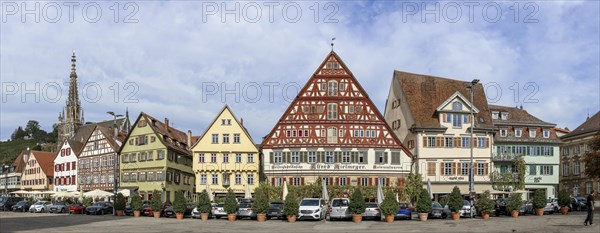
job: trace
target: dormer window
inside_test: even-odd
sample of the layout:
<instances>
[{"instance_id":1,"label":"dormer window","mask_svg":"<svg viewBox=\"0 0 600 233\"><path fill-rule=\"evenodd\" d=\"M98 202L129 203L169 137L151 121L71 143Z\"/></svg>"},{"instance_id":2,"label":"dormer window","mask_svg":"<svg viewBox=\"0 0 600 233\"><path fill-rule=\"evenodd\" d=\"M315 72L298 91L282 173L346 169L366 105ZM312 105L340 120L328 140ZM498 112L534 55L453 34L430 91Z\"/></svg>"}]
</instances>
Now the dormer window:
<instances>
[{"instance_id":1,"label":"dormer window","mask_svg":"<svg viewBox=\"0 0 600 233\"><path fill-rule=\"evenodd\" d=\"M549 130L543 130L543 137L545 138L549 138L550 137L550 133Z\"/></svg>"},{"instance_id":2,"label":"dormer window","mask_svg":"<svg viewBox=\"0 0 600 233\"><path fill-rule=\"evenodd\" d=\"M522 129L515 129L515 136L517 137L521 137L522 133Z\"/></svg>"},{"instance_id":3,"label":"dormer window","mask_svg":"<svg viewBox=\"0 0 600 233\"><path fill-rule=\"evenodd\" d=\"M452 106L452 110L462 110L462 104L459 102L453 102Z\"/></svg>"},{"instance_id":4,"label":"dormer window","mask_svg":"<svg viewBox=\"0 0 600 233\"><path fill-rule=\"evenodd\" d=\"M506 137L507 135L507 129L500 129L500 136L502 137Z\"/></svg>"},{"instance_id":5,"label":"dormer window","mask_svg":"<svg viewBox=\"0 0 600 233\"><path fill-rule=\"evenodd\" d=\"M531 138L535 138L536 136L536 130L534 129L530 129L529 133L529 137Z\"/></svg>"},{"instance_id":6,"label":"dormer window","mask_svg":"<svg viewBox=\"0 0 600 233\"><path fill-rule=\"evenodd\" d=\"M501 119L503 120L507 120L508 118L508 112L502 112L501 115Z\"/></svg>"},{"instance_id":7,"label":"dormer window","mask_svg":"<svg viewBox=\"0 0 600 233\"><path fill-rule=\"evenodd\" d=\"M328 95L331 96L337 96L338 94L338 83L335 81L332 81L328 82Z\"/></svg>"},{"instance_id":8,"label":"dormer window","mask_svg":"<svg viewBox=\"0 0 600 233\"><path fill-rule=\"evenodd\" d=\"M492 114L492 119L498 119L499 117L499 112L495 111L493 111Z\"/></svg>"}]
</instances>

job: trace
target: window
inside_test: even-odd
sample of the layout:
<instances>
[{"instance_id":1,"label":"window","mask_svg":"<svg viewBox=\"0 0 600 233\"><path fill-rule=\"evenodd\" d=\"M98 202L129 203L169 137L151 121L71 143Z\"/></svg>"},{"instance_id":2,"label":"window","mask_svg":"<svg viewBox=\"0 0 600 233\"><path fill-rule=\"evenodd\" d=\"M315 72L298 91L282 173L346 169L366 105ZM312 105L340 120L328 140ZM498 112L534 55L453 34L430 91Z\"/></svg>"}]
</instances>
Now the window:
<instances>
[{"instance_id":1,"label":"window","mask_svg":"<svg viewBox=\"0 0 600 233\"><path fill-rule=\"evenodd\" d=\"M283 184L283 179L280 177L276 177L272 178L272 185L277 186L282 186Z\"/></svg>"},{"instance_id":2,"label":"window","mask_svg":"<svg viewBox=\"0 0 600 233\"><path fill-rule=\"evenodd\" d=\"M298 151L294 151L292 152L291 153L291 163L299 163L300 161L299 153Z\"/></svg>"},{"instance_id":3,"label":"window","mask_svg":"<svg viewBox=\"0 0 600 233\"><path fill-rule=\"evenodd\" d=\"M337 143L337 128L335 127L329 127L327 131L327 143Z\"/></svg>"},{"instance_id":4,"label":"window","mask_svg":"<svg viewBox=\"0 0 600 233\"><path fill-rule=\"evenodd\" d=\"M338 83L335 81L332 81L328 82L328 95L331 96L337 96L338 94Z\"/></svg>"},{"instance_id":5,"label":"window","mask_svg":"<svg viewBox=\"0 0 600 233\"><path fill-rule=\"evenodd\" d=\"M521 129L515 129L515 137L521 137L522 131Z\"/></svg>"},{"instance_id":6,"label":"window","mask_svg":"<svg viewBox=\"0 0 600 233\"><path fill-rule=\"evenodd\" d=\"M296 186L300 186L301 184L301 178L299 177L294 177L292 180L292 184L290 185Z\"/></svg>"},{"instance_id":7,"label":"window","mask_svg":"<svg viewBox=\"0 0 600 233\"><path fill-rule=\"evenodd\" d=\"M347 185L347 178L345 177L339 177L339 179L338 184L343 186L346 185Z\"/></svg>"},{"instance_id":8,"label":"window","mask_svg":"<svg viewBox=\"0 0 600 233\"><path fill-rule=\"evenodd\" d=\"M235 174L235 183L236 185L240 185L242 182L242 175L238 173L239 174Z\"/></svg>"},{"instance_id":9,"label":"window","mask_svg":"<svg viewBox=\"0 0 600 233\"><path fill-rule=\"evenodd\" d=\"M334 161L334 152L330 151L327 151L326 154L326 161L324 162L329 163L333 163Z\"/></svg>"},{"instance_id":10,"label":"window","mask_svg":"<svg viewBox=\"0 0 600 233\"><path fill-rule=\"evenodd\" d=\"M469 163L466 161L461 161L461 175L464 176L468 176L469 174Z\"/></svg>"},{"instance_id":11,"label":"window","mask_svg":"<svg viewBox=\"0 0 600 233\"><path fill-rule=\"evenodd\" d=\"M273 162L277 164L281 164L283 162L282 153L280 152L274 152L274 160Z\"/></svg>"},{"instance_id":12,"label":"window","mask_svg":"<svg viewBox=\"0 0 600 233\"><path fill-rule=\"evenodd\" d=\"M579 161L575 161L574 164L574 170L573 175L580 175L580 163Z\"/></svg>"},{"instance_id":13,"label":"window","mask_svg":"<svg viewBox=\"0 0 600 233\"><path fill-rule=\"evenodd\" d=\"M529 165L529 175L536 175L536 165Z\"/></svg>"},{"instance_id":14,"label":"window","mask_svg":"<svg viewBox=\"0 0 600 233\"><path fill-rule=\"evenodd\" d=\"M456 114L452 114L452 120L453 128L462 128L463 116L463 114L458 114L454 113Z\"/></svg>"},{"instance_id":15,"label":"window","mask_svg":"<svg viewBox=\"0 0 600 233\"><path fill-rule=\"evenodd\" d=\"M435 147L436 145L436 137L430 136L427 137L427 142L425 146L426 147Z\"/></svg>"},{"instance_id":16,"label":"window","mask_svg":"<svg viewBox=\"0 0 600 233\"><path fill-rule=\"evenodd\" d=\"M452 162L444 162L444 174L445 176L449 176L452 175Z\"/></svg>"},{"instance_id":17,"label":"window","mask_svg":"<svg viewBox=\"0 0 600 233\"><path fill-rule=\"evenodd\" d=\"M350 153L349 151L346 151L342 152L342 163L349 163L351 162L351 158Z\"/></svg>"},{"instance_id":18,"label":"window","mask_svg":"<svg viewBox=\"0 0 600 233\"><path fill-rule=\"evenodd\" d=\"M217 154L216 153L212 153L211 156L211 163L216 163L217 161Z\"/></svg>"},{"instance_id":19,"label":"window","mask_svg":"<svg viewBox=\"0 0 600 233\"><path fill-rule=\"evenodd\" d=\"M154 172L148 172L147 175L146 180L149 181L154 181L155 179Z\"/></svg>"},{"instance_id":20,"label":"window","mask_svg":"<svg viewBox=\"0 0 600 233\"><path fill-rule=\"evenodd\" d=\"M98 158L94 158L93 161L93 166L94 168L99 167L99 159Z\"/></svg>"},{"instance_id":21,"label":"window","mask_svg":"<svg viewBox=\"0 0 600 233\"><path fill-rule=\"evenodd\" d=\"M235 133L234 136L234 142L232 143L240 143L240 134L239 133Z\"/></svg>"},{"instance_id":22,"label":"window","mask_svg":"<svg viewBox=\"0 0 600 233\"><path fill-rule=\"evenodd\" d=\"M590 181L586 182L586 194L591 194L592 190L592 182L588 182Z\"/></svg>"},{"instance_id":23,"label":"window","mask_svg":"<svg viewBox=\"0 0 600 233\"><path fill-rule=\"evenodd\" d=\"M387 153L385 152L380 151L376 151L376 159L377 163L382 164L388 163L387 162Z\"/></svg>"},{"instance_id":24,"label":"window","mask_svg":"<svg viewBox=\"0 0 600 233\"><path fill-rule=\"evenodd\" d=\"M563 165L563 176L568 176L569 174L569 164L568 162L564 162Z\"/></svg>"},{"instance_id":25,"label":"window","mask_svg":"<svg viewBox=\"0 0 600 233\"><path fill-rule=\"evenodd\" d=\"M214 185L218 185L218 174L213 174L211 175L212 179L212 184Z\"/></svg>"},{"instance_id":26,"label":"window","mask_svg":"<svg viewBox=\"0 0 600 233\"><path fill-rule=\"evenodd\" d=\"M337 120L338 118L338 113L337 104L334 103L330 103L326 106L328 106L328 120Z\"/></svg>"},{"instance_id":27,"label":"window","mask_svg":"<svg viewBox=\"0 0 600 233\"><path fill-rule=\"evenodd\" d=\"M530 129L529 133L529 137L531 138L535 138L536 136L536 130L534 129Z\"/></svg>"},{"instance_id":28,"label":"window","mask_svg":"<svg viewBox=\"0 0 600 233\"><path fill-rule=\"evenodd\" d=\"M198 155L198 162L201 163L205 163L205 154L201 153L199 154Z\"/></svg>"},{"instance_id":29,"label":"window","mask_svg":"<svg viewBox=\"0 0 600 233\"><path fill-rule=\"evenodd\" d=\"M142 182L146 181L146 172L140 172L139 174L138 181Z\"/></svg>"},{"instance_id":30,"label":"window","mask_svg":"<svg viewBox=\"0 0 600 233\"><path fill-rule=\"evenodd\" d=\"M201 174L200 177L200 183L201 185L205 185L207 182L207 174Z\"/></svg>"},{"instance_id":31,"label":"window","mask_svg":"<svg viewBox=\"0 0 600 233\"><path fill-rule=\"evenodd\" d=\"M218 144L218 134L212 134L212 144Z\"/></svg>"},{"instance_id":32,"label":"window","mask_svg":"<svg viewBox=\"0 0 600 233\"><path fill-rule=\"evenodd\" d=\"M123 173L123 177L122 178L123 182L128 182L129 180L129 173ZM83 178L82 181L81 183L83 183Z\"/></svg>"},{"instance_id":33,"label":"window","mask_svg":"<svg viewBox=\"0 0 600 233\"><path fill-rule=\"evenodd\" d=\"M464 148L470 148L470 137L462 137L461 140L461 147Z\"/></svg>"},{"instance_id":34,"label":"window","mask_svg":"<svg viewBox=\"0 0 600 233\"><path fill-rule=\"evenodd\" d=\"M316 152L314 151L309 151L308 154L308 163L316 163Z\"/></svg>"},{"instance_id":35,"label":"window","mask_svg":"<svg viewBox=\"0 0 600 233\"><path fill-rule=\"evenodd\" d=\"M158 150L157 155L157 160L161 160L164 159L164 150Z\"/></svg>"},{"instance_id":36,"label":"window","mask_svg":"<svg viewBox=\"0 0 600 233\"><path fill-rule=\"evenodd\" d=\"M101 175L100 182L102 183L106 183L106 176L105 175Z\"/></svg>"},{"instance_id":37,"label":"window","mask_svg":"<svg viewBox=\"0 0 600 233\"><path fill-rule=\"evenodd\" d=\"M249 185L253 185L254 183L254 174L248 174L247 177L247 184Z\"/></svg>"},{"instance_id":38,"label":"window","mask_svg":"<svg viewBox=\"0 0 600 233\"><path fill-rule=\"evenodd\" d=\"M225 144L229 144L229 134L223 134L223 142L221 143Z\"/></svg>"},{"instance_id":39,"label":"window","mask_svg":"<svg viewBox=\"0 0 600 233\"><path fill-rule=\"evenodd\" d=\"M488 165L486 164L482 161L477 161L477 175L480 176L484 176L485 174L485 167Z\"/></svg>"},{"instance_id":40,"label":"window","mask_svg":"<svg viewBox=\"0 0 600 233\"><path fill-rule=\"evenodd\" d=\"M549 138L550 137L550 133L549 130L543 130L543 137L545 138Z\"/></svg>"},{"instance_id":41,"label":"window","mask_svg":"<svg viewBox=\"0 0 600 233\"><path fill-rule=\"evenodd\" d=\"M499 112L495 111L493 111L492 114L492 119L498 119L499 116Z\"/></svg>"},{"instance_id":42,"label":"window","mask_svg":"<svg viewBox=\"0 0 600 233\"><path fill-rule=\"evenodd\" d=\"M157 171L156 174L156 181L162 181L164 180L163 171Z\"/></svg>"},{"instance_id":43,"label":"window","mask_svg":"<svg viewBox=\"0 0 600 233\"><path fill-rule=\"evenodd\" d=\"M544 165L540 166L540 175L553 175L553 166L551 165Z\"/></svg>"},{"instance_id":44,"label":"window","mask_svg":"<svg viewBox=\"0 0 600 233\"><path fill-rule=\"evenodd\" d=\"M228 186L226 185L230 185L230 176L228 173L227 175L223 174L222 177L223 181L223 185Z\"/></svg>"},{"instance_id":45,"label":"window","mask_svg":"<svg viewBox=\"0 0 600 233\"><path fill-rule=\"evenodd\" d=\"M505 129L500 129L500 136L502 137L506 137L507 135L507 130Z\"/></svg>"},{"instance_id":46,"label":"window","mask_svg":"<svg viewBox=\"0 0 600 233\"><path fill-rule=\"evenodd\" d=\"M462 110L462 104L459 102L453 102L452 106L452 110Z\"/></svg>"},{"instance_id":47,"label":"window","mask_svg":"<svg viewBox=\"0 0 600 233\"><path fill-rule=\"evenodd\" d=\"M225 153L223 155L223 163L229 163L229 154Z\"/></svg>"},{"instance_id":48,"label":"window","mask_svg":"<svg viewBox=\"0 0 600 233\"><path fill-rule=\"evenodd\" d=\"M454 147L453 144L453 137L445 137L444 140L444 145L446 148L450 148Z\"/></svg>"},{"instance_id":49,"label":"window","mask_svg":"<svg viewBox=\"0 0 600 233\"><path fill-rule=\"evenodd\" d=\"M500 172L503 173L507 173L509 172L508 167L507 165L501 165L500 168Z\"/></svg>"},{"instance_id":50,"label":"window","mask_svg":"<svg viewBox=\"0 0 600 233\"><path fill-rule=\"evenodd\" d=\"M134 153L130 154L129 155L129 161L131 162L135 162L136 160L136 154Z\"/></svg>"},{"instance_id":51,"label":"window","mask_svg":"<svg viewBox=\"0 0 600 233\"><path fill-rule=\"evenodd\" d=\"M248 154L247 157L247 163L254 163L254 155L252 154Z\"/></svg>"},{"instance_id":52,"label":"window","mask_svg":"<svg viewBox=\"0 0 600 233\"><path fill-rule=\"evenodd\" d=\"M502 112L501 115L501 119L503 120L507 120L508 116L508 112Z\"/></svg>"},{"instance_id":53,"label":"window","mask_svg":"<svg viewBox=\"0 0 600 233\"><path fill-rule=\"evenodd\" d=\"M93 184L98 184L99 180L97 175L94 175L93 178ZM134 177L136 176L136 173L133 173Z\"/></svg>"}]
</instances>

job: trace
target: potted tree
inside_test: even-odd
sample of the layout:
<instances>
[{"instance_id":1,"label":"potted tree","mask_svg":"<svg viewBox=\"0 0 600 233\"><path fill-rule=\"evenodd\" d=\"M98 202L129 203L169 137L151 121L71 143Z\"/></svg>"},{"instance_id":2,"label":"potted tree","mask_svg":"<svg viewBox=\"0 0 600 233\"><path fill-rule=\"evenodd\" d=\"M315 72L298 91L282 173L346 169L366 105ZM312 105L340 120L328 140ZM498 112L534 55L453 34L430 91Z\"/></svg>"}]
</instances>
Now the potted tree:
<instances>
[{"instance_id":1,"label":"potted tree","mask_svg":"<svg viewBox=\"0 0 600 233\"><path fill-rule=\"evenodd\" d=\"M559 191L558 200L558 204L561 208L560 210L562 215L567 215L569 210L568 206L571 204L571 203L567 189L564 188Z\"/></svg>"},{"instance_id":2,"label":"potted tree","mask_svg":"<svg viewBox=\"0 0 600 233\"><path fill-rule=\"evenodd\" d=\"M224 206L224 210L228 215L228 220L230 221L234 221L236 220L237 212L239 208L239 204L237 202L235 194L231 188L229 188L225 199Z\"/></svg>"},{"instance_id":3,"label":"potted tree","mask_svg":"<svg viewBox=\"0 0 600 233\"><path fill-rule=\"evenodd\" d=\"M151 207L153 214L154 218L160 218L162 209L162 204L160 195L158 190L154 190L153 193L151 205Z\"/></svg>"},{"instance_id":4,"label":"potted tree","mask_svg":"<svg viewBox=\"0 0 600 233\"><path fill-rule=\"evenodd\" d=\"M539 189L535 191L533 199L533 208L535 208L537 217L538 216L542 216L544 213L544 207L546 206L545 191L541 189Z\"/></svg>"},{"instance_id":5,"label":"potted tree","mask_svg":"<svg viewBox=\"0 0 600 233\"><path fill-rule=\"evenodd\" d=\"M118 193L115 201L114 208L116 212L117 216L124 216L124 210L126 205L125 202L124 196L120 193Z\"/></svg>"},{"instance_id":6,"label":"potted tree","mask_svg":"<svg viewBox=\"0 0 600 233\"><path fill-rule=\"evenodd\" d=\"M361 223L362 221L362 214L364 213L366 205L365 204L364 197L359 187L356 187L353 192L351 197L349 206L350 210L352 213L352 218L355 223Z\"/></svg>"},{"instance_id":7,"label":"potted tree","mask_svg":"<svg viewBox=\"0 0 600 233\"><path fill-rule=\"evenodd\" d=\"M506 206L507 211L510 212L513 218L517 218L519 214L519 211L522 205L522 198L520 193L511 193L509 197Z\"/></svg>"},{"instance_id":8,"label":"potted tree","mask_svg":"<svg viewBox=\"0 0 600 233\"><path fill-rule=\"evenodd\" d=\"M92 205L93 203L93 199L88 197L86 199L85 197L82 201L83 206L87 207Z\"/></svg>"},{"instance_id":9,"label":"potted tree","mask_svg":"<svg viewBox=\"0 0 600 233\"><path fill-rule=\"evenodd\" d=\"M257 214L257 220L260 222L264 222L266 219L266 214L268 210L269 204L268 191L265 183L260 183L258 188L257 188L255 192L255 196L253 208L254 210Z\"/></svg>"},{"instance_id":10,"label":"potted tree","mask_svg":"<svg viewBox=\"0 0 600 233\"><path fill-rule=\"evenodd\" d=\"M460 210L462 209L464 200L461 194L460 189L456 186L455 186L449 196L448 201L448 207L451 212L452 218L454 220L459 220L460 218Z\"/></svg>"},{"instance_id":11,"label":"potted tree","mask_svg":"<svg viewBox=\"0 0 600 233\"><path fill-rule=\"evenodd\" d=\"M399 205L396 200L394 195L389 192L384 195L384 199L381 204L381 213L385 216L386 222L390 223L394 221L395 215L397 213Z\"/></svg>"},{"instance_id":12,"label":"potted tree","mask_svg":"<svg viewBox=\"0 0 600 233\"><path fill-rule=\"evenodd\" d=\"M209 216L209 214L212 209L212 207L210 201L209 196L206 190L205 190L199 194L199 201L197 205L197 209L201 214L200 219L203 221L207 221Z\"/></svg>"},{"instance_id":13,"label":"potted tree","mask_svg":"<svg viewBox=\"0 0 600 233\"><path fill-rule=\"evenodd\" d=\"M483 219L488 219L490 213L494 207L494 202L490 197L490 191L484 191L479 198L475 204L477 209L481 214Z\"/></svg>"},{"instance_id":14,"label":"potted tree","mask_svg":"<svg viewBox=\"0 0 600 233\"><path fill-rule=\"evenodd\" d=\"M132 197L131 204L130 203L131 208L133 211L134 217L139 217L140 215L140 213L143 207L142 205L142 201L138 192L136 191L135 191Z\"/></svg>"},{"instance_id":15,"label":"potted tree","mask_svg":"<svg viewBox=\"0 0 600 233\"><path fill-rule=\"evenodd\" d=\"M285 199L283 212L287 217L288 222L293 223L296 221L296 218L299 211L299 201L298 201L295 193L293 192L289 192Z\"/></svg>"},{"instance_id":16,"label":"potted tree","mask_svg":"<svg viewBox=\"0 0 600 233\"><path fill-rule=\"evenodd\" d=\"M418 199L417 202L416 210L418 213L420 221L426 221L428 217L428 214L431 212L432 208L432 201L430 197L430 195L427 190L423 189L422 190Z\"/></svg>"},{"instance_id":17,"label":"potted tree","mask_svg":"<svg viewBox=\"0 0 600 233\"><path fill-rule=\"evenodd\" d=\"M183 192L176 192L175 195L175 199L173 203L173 210L176 214L176 218L180 220L183 219L184 212L186 208L186 202Z\"/></svg>"}]
</instances>

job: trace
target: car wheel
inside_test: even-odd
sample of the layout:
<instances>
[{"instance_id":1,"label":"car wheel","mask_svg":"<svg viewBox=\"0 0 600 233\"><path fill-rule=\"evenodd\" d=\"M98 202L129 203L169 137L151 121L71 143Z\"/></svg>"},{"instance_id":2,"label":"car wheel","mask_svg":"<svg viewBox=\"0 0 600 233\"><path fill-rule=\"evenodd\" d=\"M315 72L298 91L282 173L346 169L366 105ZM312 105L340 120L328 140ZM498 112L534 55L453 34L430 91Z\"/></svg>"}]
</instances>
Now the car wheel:
<instances>
[{"instance_id":1,"label":"car wheel","mask_svg":"<svg viewBox=\"0 0 600 233\"><path fill-rule=\"evenodd\" d=\"M63 207L60 212L61 213L66 213L66 211Z\"/></svg>"},{"instance_id":2,"label":"car wheel","mask_svg":"<svg viewBox=\"0 0 600 233\"><path fill-rule=\"evenodd\" d=\"M216 219L220 219L222 217L220 216L216 216Z\"/></svg>"}]
</instances>

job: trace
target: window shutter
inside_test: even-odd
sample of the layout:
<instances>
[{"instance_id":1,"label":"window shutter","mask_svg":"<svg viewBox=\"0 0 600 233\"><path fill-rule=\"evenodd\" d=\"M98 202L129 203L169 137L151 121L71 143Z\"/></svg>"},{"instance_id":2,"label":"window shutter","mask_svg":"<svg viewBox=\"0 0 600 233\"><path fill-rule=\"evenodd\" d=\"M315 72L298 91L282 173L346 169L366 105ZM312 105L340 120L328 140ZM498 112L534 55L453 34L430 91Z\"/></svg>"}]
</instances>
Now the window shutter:
<instances>
[{"instance_id":1,"label":"window shutter","mask_svg":"<svg viewBox=\"0 0 600 233\"><path fill-rule=\"evenodd\" d=\"M272 177L271 180L271 185L274 186L275 184L275 177Z\"/></svg>"},{"instance_id":2,"label":"window shutter","mask_svg":"<svg viewBox=\"0 0 600 233\"><path fill-rule=\"evenodd\" d=\"M361 186L362 185L361 182L361 177L357 177L357 186Z\"/></svg>"},{"instance_id":3,"label":"window shutter","mask_svg":"<svg viewBox=\"0 0 600 233\"><path fill-rule=\"evenodd\" d=\"M293 177L289 177L288 179L289 181L289 185L293 185Z\"/></svg>"},{"instance_id":4,"label":"window shutter","mask_svg":"<svg viewBox=\"0 0 600 233\"><path fill-rule=\"evenodd\" d=\"M341 152L337 151L335 152L334 153L334 163L340 163L341 161Z\"/></svg>"},{"instance_id":5,"label":"window shutter","mask_svg":"<svg viewBox=\"0 0 600 233\"><path fill-rule=\"evenodd\" d=\"M328 177L328 183L329 185L333 185L333 177Z\"/></svg>"},{"instance_id":6,"label":"window shutter","mask_svg":"<svg viewBox=\"0 0 600 233\"><path fill-rule=\"evenodd\" d=\"M458 148L461 146L460 143L460 137L454 137L454 145L457 149Z\"/></svg>"},{"instance_id":7,"label":"window shutter","mask_svg":"<svg viewBox=\"0 0 600 233\"><path fill-rule=\"evenodd\" d=\"M473 137L471 138L472 140L473 146L474 148L478 147L478 142L477 137Z\"/></svg>"},{"instance_id":8,"label":"window shutter","mask_svg":"<svg viewBox=\"0 0 600 233\"><path fill-rule=\"evenodd\" d=\"M346 177L346 185L349 185L347 186L351 185L351 179L350 178L352 177Z\"/></svg>"},{"instance_id":9,"label":"window shutter","mask_svg":"<svg viewBox=\"0 0 600 233\"><path fill-rule=\"evenodd\" d=\"M373 178L369 177L368 180L368 185L371 186L373 185Z\"/></svg>"},{"instance_id":10,"label":"window shutter","mask_svg":"<svg viewBox=\"0 0 600 233\"><path fill-rule=\"evenodd\" d=\"M478 174L479 163L478 162L474 162L474 176Z\"/></svg>"},{"instance_id":11,"label":"window shutter","mask_svg":"<svg viewBox=\"0 0 600 233\"><path fill-rule=\"evenodd\" d=\"M459 163L451 162L452 164L452 175L456 175L457 173L457 164Z\"/></svg>"},{"instance_id":12,"label":"window shutter","mask_svg":"<svg viewBox=\"0 0 600 233\"><path fill-rule=\"evenodd\" d=\"M436 141L437 147L444 147L444 138L442 137L436 137L437 140Z\"/></svg>"},{"instance_id":13,"label":"window shutter","mask_svg":"<svg viewBox=\"0 0 600 233\"><path fill-rule=\"evenodd\" d=\"M358 152L351 152L352 154L352 161L350 162L354 163L358 163L359 162L358 157Z\"/></svg>"},{"instance_id":14,"label":"window shutter","mask_svg":"<svg viewBox=\"0 0 600 233\"><path fill-rule=\"evenodd\" d=\"M274 152L271 152L269 155L270 163L275 163L274 158Z\"/></svg>"},{"instance_id":15,"label":"window shutter","mask_svg":"<svg viewBox=\"0 0 600 233\"><path fill-rule=\"evenodd\" d=\"M489 148L490 144L489 146L490 143L489 138L487 138L485 139L486 143L486 148Z\"/></svg>"},{"instance_id":16,"label":"window shutter","mask_svg":"<svg viewBox=\"0 0 600 233\"><path fill-rule=\"evenodd\" d=\"M489 170L488 165L490 164L486 163L485 166L484 175L488 175L489 173L488 174Z\"/></svg>"},{"instance_id":17,"label":"window shutter","mask_svg":"<svg viewBox=\"0 0 600 233\"><path fill-rule=\"evenodd\" d=\"M440 176L446 175L444 173L444 171L445 163L443 162L441 162L440 165L441 165L440 168Z\"/></svg>"},{"instance_id":18,"label":"window shutter","mask_svg":"<svg viewBox=\"0 0 600 233\"><path fill-rule=\"evenodd\" d=\"M425 147L429 147L432 145L428 145L427 142L427 137L425 136L423 136L423 144L422 142L424 148Z\"/></svg>"},{"instance_id":19,"label":"window shutter","mask_svg":"<svg viewBox=\"0 0 600 233\"><path fill-rule=\"evenodd\" d=\"M388 162L388 157L389 157L388 153L384 152L382 152L383 154L384 160L384 164L387 164Z\"/></svg>"},{"instance_id":20,"label":"window shutter","mask_svg":"<svg viewBox=\"0 0 600 233\"><path fill-rule=\"evenodd\" d=\"M441 113L443 114L440 114L443 120L443 122L447 122L446 113Z\"/></svg>"},{"instance_id":21,"label":"window shutter","mask_svg":"<svg viewBox=\"0 0 600 233\"><path fill-rule=\"evenodd\" d=\"M388 176L386 179L386 185L384 186L390 186L390 179Z\"/></svg>"},{"instance_id":22,"label":"window shutter","mask_svg":"<svg viewBox=\"0 0 600 233\"><path fill-rule=\"evenodd\" d=\"M307 152L302 151L304 152L299 152L300 154L300 162L302 163L306 163L306 160Z\"/></svg>"},{"instance_id":23,"label":"window shutter","mask_svg":"<svg viewBox=\"0 0 600 233\"><path fill-rule=\"evenodd\" d=\"M364 155L363 162L364 160L364 164L368 164L368 160L369 156L368 157L368 152L365 151L363 155Z\"/></svg>"},{"instance_id":24,"label":"window shutter","mask_svg":"<svg viewBox=\"0 0 600 233\"><path fill-rule=\"evenodd\" d=\"M300 180L301 185L304 185L305 183L305 177L301 177Z\"/></svg>"}]
</instances>

